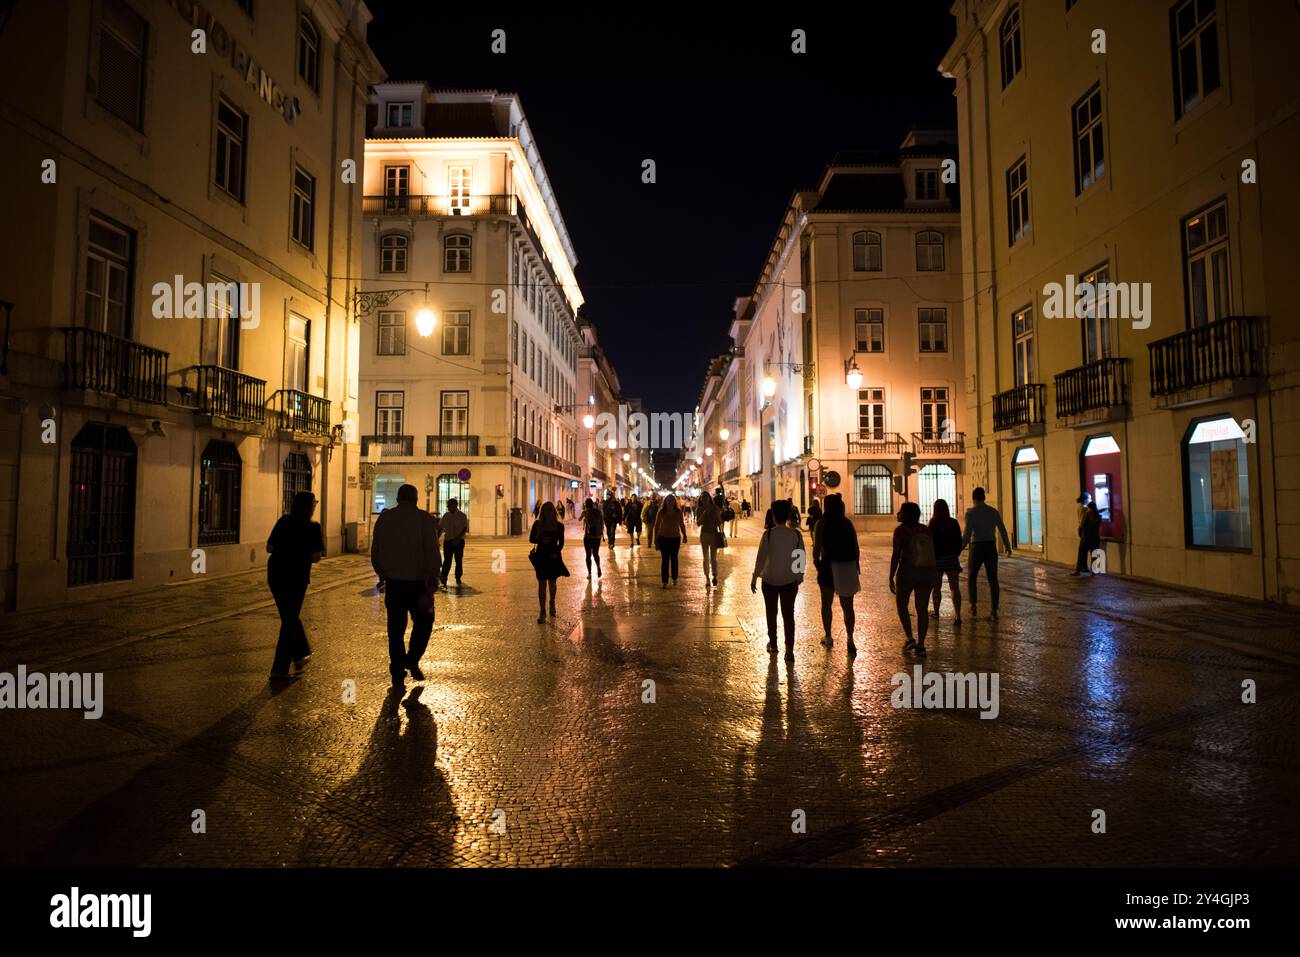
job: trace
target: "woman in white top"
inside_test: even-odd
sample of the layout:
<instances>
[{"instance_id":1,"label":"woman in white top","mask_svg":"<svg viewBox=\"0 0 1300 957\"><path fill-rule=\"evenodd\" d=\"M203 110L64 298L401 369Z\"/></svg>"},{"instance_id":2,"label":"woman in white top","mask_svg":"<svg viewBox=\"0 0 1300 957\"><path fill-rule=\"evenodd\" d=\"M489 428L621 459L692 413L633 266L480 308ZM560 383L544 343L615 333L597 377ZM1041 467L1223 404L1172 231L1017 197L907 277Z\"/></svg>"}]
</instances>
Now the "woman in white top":
<instances>
[{"instance_id":1,"label":"woman in white top","mask_svg":"<svg viewBox=\"0 0 1300 957\"><path fill-rule=\"evenodd\" d=\"M762 591L765 604L769 639L767 649L771 653L777 652L777 608L779 603L784 624L786 647L785 659L791 663L794 659L794 639L795 631L794 606L799 586L803 580L807 561L802 536L798 530L787 526L790 515L790 502L782 500L773 503L771 510L776 524L765 531L761 538L751 583L751 591L756 591L758 579L762 579Z\"/></svg>"}]
</instances>

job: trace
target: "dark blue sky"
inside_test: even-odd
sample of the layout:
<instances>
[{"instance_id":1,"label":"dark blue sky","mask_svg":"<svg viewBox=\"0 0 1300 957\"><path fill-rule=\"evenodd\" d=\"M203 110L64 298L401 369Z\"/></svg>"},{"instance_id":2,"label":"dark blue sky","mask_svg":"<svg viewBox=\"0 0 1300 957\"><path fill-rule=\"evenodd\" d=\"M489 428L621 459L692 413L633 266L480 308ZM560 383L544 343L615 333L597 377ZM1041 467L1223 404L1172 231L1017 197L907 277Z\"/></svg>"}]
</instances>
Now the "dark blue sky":
<instances>
[{"instance_id":1,"label":"dark blue sky","mask_svg":"<svg viewBox=\"0 0 1300 957\"><path fill-rule=\"evenodd\" d=\"M955 35L955 25L942 0L860 4L858 16L783 14L778 22L753 7L746 22L702 13L703 4L671 11L657 5L625 5L592 22L578 22L568 11L590 15L584 6L554 7L555 14L539 21L502 13L456 21L447 6L368 0L374 15L369 41L393 79L425 79L433 88L493 88L520 94L579 259L577 279L627 395L642 397L652 410L685 411L694 406L708 357L725 349L733 299L751 290L793 190L813 186L836 150L896 147L909 126L955 127L953 84L938 74L936 66ZM507 54L490 53L491 31L506 29ZM791 30L807 31L808 53L791 53ZM656 161L657 183L641 183L642 160Z\"/></svg>"}]
</instances>

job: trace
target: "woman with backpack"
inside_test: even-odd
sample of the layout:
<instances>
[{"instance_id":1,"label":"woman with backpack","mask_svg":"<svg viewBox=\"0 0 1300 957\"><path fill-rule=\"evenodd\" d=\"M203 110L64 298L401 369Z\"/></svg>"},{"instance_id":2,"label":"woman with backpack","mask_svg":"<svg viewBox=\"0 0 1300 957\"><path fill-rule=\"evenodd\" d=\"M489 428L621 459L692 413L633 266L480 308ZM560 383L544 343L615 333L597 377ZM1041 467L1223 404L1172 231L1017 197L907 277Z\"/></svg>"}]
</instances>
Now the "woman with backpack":
<instances>
[{"instance_id":1,"label":"woman with backpack","mask_svg":"<svg viewBox=\"0 0 1300 957\"><path fill-rule=\"evenodd\" d=\"M699 538L704 567L706 590L710 587L718 585L717 572L717 550L724 545L721 516L714 500L706 494L701 494L697 511L697 523L699 527Z\"/></svg>"},{"instance_id":2,"label":"woman with backpack","mask_svg":"<svg viewBox=\"0 0 1300 957\"><path fill-rule=\"evenodd\" d=\"M553 620L556 614L555 600L558 577L567 577L569 573L562 557L564 526L558 519L556 509L552 502L546 502L540 508L539 517L530 530L529 541L536 546L529 556L535 569L538 585L539 613L538 624L546 621L546 597L548 586L550 599L549 610Z\"/></svg>"},{"instance_id":3,"label":"woman with backpack","mask_svg":"<svg viewBox=\"0 0 1300 957\"><path fill-rule=\"evenodd\" d=\"M761 577L769 637L767 650L774 655L777 650L777 611L779 603L784 626L787 662L794 662L795 623L794 608L799 586L803 582L802 555L804 545L801 532L788 526L790 504L789 500L779 500L769 509L775 522L761 537L751 582L751 591L757 591L757 583Z\"/></svg>"},{"instance_id":4,"label":"woman with backpack","mask_svg":"<svg viewBox=\"0 0 1300 957\"><path fill-rule=\"evenodd\" d=\"M826 497L825 512L815 524L813 532L813 562L817 572L817 580L821 593L821 614L824 631L823 645L828 649L833 646L832 631L832 600L838 595L847 634L847 651L850 656L855 655L854 630L855 625L854 596L859 590L860 554L856 530L847 516L842 496L837 493Z\"/></svg>"},{"instance_id":5,"label":"woman with backpack","mask_svg":"<svg viewBox=\"0 0 1300 957\"><path fill-rule=\"evenodd\" d=\"M603 515L592 498L588 498L585 502L581 516L583 531L583 540L588 578L591 578L591 566L594 557L597 578L601 578L600 552L603 528Z\"/></svg>"},{"instance_id":6,"label":"woman with backpack","mask_svg":"<svg viewBox=\"0 0 1300 957\"><path fill-rule=\"evenodd\" d=\"M935 499L929 529L934 545L937 572L933 594L934 616L937 620L940 613L943 578L947 578L955 614L953 625L960 627L962 598L959 583L959 576L962 569L960 562L962 547L962 530L959 522L951 516L948 504L945 499Z\"/></svg>"},{"instance_id":7,"label":"woman with backpack","mask_svg":"<svg viewBox=\"0 0 1300 957\"><path fill-rule=\"evenodd\" d=\"M894 533L889 575L889 589L896 597L897 609L906 639L903 648L904 653L913 652L917 657L926 658L925 641L928 629L928 603L937 575L937 565L933 541L928 528L920 523L920 507L910 500L902 505L898 514L899 524ZM914 593L917 623L917 638L913 638L908 601Z\"/></svg>"}]
</instances>

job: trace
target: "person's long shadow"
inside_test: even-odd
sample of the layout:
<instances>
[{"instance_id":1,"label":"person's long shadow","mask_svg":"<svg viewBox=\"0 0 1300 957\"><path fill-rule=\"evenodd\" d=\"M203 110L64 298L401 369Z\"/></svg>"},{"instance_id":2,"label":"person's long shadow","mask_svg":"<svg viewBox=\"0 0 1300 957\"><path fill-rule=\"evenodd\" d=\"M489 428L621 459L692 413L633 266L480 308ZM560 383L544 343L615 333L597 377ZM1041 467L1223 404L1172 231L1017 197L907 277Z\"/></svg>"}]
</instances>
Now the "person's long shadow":
<instances>
[{"instance_id":1,"label":"person's long shadow","mask_svg":"<svg viewBox=\"0 0 1300 957\"><path fill-rule=\"evenodd\" d=\"M423 687L415 686L405 700L395 688L386 694L359 768L347 782L330 793L307 826L297 861L303 865L387 866L396 865L441 865L451 863L451 850L458 821L449 787L443 774L436 766L437 728L430 709L419 700ZM402 727L400 708L406 709L406 727Z\"/></svg>"}]
</instances>

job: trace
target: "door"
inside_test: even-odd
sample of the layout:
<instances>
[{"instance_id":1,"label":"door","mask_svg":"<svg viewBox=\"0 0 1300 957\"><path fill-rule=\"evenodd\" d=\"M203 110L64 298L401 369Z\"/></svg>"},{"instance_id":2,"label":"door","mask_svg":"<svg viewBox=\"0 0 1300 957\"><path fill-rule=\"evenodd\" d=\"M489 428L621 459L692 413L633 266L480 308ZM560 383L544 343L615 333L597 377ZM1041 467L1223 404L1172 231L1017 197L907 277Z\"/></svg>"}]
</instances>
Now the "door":
<instances>
[{"instance_id":1,"label":"door","mask_svg":"<svg viewBox=\"0 0 1300 957\"><path fill-rule=\"evenodd\" d=\"M921 522L928 522L932 516L934 503L939 498L947 502L951 514L958 515L956 480L955 470L951 466L940 464L922 466L918 473L918 503L921 510Z\"/></svg>"},{"instance_id":2,"label":"door","mask_svg":"<svg viewBox=\"0 0 1300 957\"><path fill-rule=\"evenodd\" d=\"M1039 464L1017 466L1015 470L1016 546L1042 548L1041 468Z\"/></svg>"},{"instance_id":3,"label":"door","mask_svg":"<svg viewBox=\"0 0 1300 957\"><path fill-rule=\"evenodd\" d=\"M68 581L69 586L132 579L133 570L134 510L136 487L136 448L126 428L95 423L83 427L72 442L71 478L67 545Z\"/></svg>"}]
</instances>

